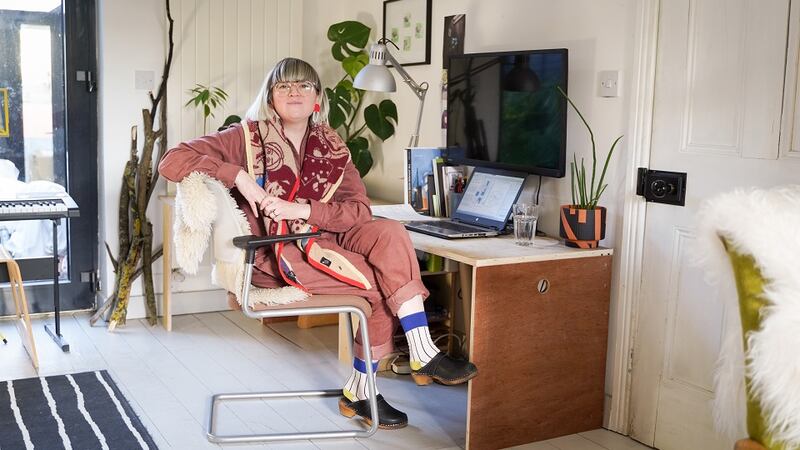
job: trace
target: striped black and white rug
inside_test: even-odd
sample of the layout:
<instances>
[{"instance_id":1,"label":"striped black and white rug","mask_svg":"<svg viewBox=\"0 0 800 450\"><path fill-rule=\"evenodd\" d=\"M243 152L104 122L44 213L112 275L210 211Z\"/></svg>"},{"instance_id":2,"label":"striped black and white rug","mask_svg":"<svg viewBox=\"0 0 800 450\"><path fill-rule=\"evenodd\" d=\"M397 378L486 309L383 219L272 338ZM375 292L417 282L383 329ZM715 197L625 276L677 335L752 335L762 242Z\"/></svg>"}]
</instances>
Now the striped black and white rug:
<instances>
[{"instance_id":1,"label":"striped black and white rug","mask_svg":"<svg viewBox=\"0 0 800 450\"><path fill-rule=\"evenodd\" d=\"M95 449L158 449L152 439L106 370L74 374L0 382L0 450L33 449L53 450L58 449L90 450Z\"/></svg>"}]
</instances>

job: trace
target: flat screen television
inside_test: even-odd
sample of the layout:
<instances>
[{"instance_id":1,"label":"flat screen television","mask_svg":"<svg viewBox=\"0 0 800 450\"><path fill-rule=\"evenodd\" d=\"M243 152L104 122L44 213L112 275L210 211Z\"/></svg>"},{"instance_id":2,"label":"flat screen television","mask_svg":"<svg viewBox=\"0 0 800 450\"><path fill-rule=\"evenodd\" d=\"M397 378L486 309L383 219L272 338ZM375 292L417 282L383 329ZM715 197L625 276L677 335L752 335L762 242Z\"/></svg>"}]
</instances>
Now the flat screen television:
<instances>
[{"instance_id":1,"label":"flat screen television","mask_svg":"<svg viewBox=\"0 0 800 450\"><path fill-rule=\"evenodd\" d=\"M465 148L465 157L452 162L520 171L551 177L563 177L565 173L567 100L556 90L557 85L567 93L568 49L547 49L494 53L483 53L452 56L449 62L447 90L447 146Z\"/></svg>"}]
</instances>

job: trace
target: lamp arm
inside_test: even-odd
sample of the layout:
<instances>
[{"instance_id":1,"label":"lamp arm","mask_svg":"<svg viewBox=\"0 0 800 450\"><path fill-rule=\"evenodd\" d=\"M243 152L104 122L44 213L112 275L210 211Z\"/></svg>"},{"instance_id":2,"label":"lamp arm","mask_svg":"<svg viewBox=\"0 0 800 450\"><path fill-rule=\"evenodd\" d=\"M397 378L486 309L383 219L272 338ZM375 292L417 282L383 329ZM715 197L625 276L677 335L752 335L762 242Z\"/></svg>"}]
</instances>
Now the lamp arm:
<instances>
[{"instance_id":1,"label":"lamp arm","mask_svg":"<svg viewBox=\"0 0 800 450\"><path fill-rule=\"evenodd\" d=\"M428 89L428 83L424 81L421 85L415 82L409 74L390 52L387 47L385 54L387 61L391 63L396 71L399 73L402 79L412 90L419 100L424 101L424 98Z\"/></svg>"},{"instance_id":2,"label":"lamp arm","mask_svg":"<svg viewBox=\"0 0 800 450\"><path fill-rule=\"evenodd\" d=\"M425 82L421 84L416 83L413 79L387 48L385 53L386 59L390 62L400 75L402 79L409 87L419 99L419 105L415 129L414 133L411 136L409 143L409 147L418 147L419 133L426 94L429 87L429 83Z\"/></svg>"}]
</instances>

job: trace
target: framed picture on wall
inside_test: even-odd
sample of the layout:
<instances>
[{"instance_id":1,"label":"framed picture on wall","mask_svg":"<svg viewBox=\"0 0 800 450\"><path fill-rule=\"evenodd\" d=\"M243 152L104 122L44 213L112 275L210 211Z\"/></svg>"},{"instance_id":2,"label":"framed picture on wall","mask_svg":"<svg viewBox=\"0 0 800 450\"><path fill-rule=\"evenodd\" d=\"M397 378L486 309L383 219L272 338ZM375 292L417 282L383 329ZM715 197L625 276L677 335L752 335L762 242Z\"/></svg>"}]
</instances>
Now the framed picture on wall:
<instances>
[{"instance_id":1,"label":"framed picture on wall","mask_svg":"<svg viewBox=\"0 0 800 450\"><path fill-rule=\"evenodd\" d=\"M399 50L394 48L389 44L391 53L398 61L403 66L430 64L431 16L432 0L386 0L383 4L383 37L395 43Z\"/></svg>"}]
</instances>

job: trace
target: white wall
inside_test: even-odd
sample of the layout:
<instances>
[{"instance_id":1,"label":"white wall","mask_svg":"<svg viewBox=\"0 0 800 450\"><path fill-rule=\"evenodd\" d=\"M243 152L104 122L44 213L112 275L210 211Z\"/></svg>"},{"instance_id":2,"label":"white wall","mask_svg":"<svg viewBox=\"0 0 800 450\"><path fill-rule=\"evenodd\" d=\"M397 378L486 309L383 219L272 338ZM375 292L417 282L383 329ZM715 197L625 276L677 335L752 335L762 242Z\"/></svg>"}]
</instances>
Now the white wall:
<instances>
[{"instance_id":1,"label":"white wall","mask_svg":"<svg viewBox=\"0 0 800 450\"><path fill-rule=\"evenodd\" d=\"M579 107L594 131L600 158L604 157L613 139L627 131L630 88L626 82L632 67L637 0L497 0L492 2L481 0L432 0L431 65L407 67L408 72L417 82L428 81L431 85L426 102L420 138L420 146L444 145L439 127L442 53L443 17L455 14L466 14L465 53L548 48L567 48L569 52L569 95ZM341 70L330 55L330 44L325 34L329 25L342 20L359 20L372 28L373 39L380 36L382 23L382 1L336 1L336 9L330 7L331 2L322 0L304 0L304 57L320 70L324 82L332 84L339 80ZM400 121L395 136L376 147L375 165L365 180L370 196L402 202L402 150L413 130L417 101L409 89L400 83L391 98L397 104ZM600 203L609 208L605 246L618 248L618 236L623 212L624 172L628 141L623 138L610 165L607 180L609 186ZM544 178L540 200L545 208L539 228L550 234L558 235L558 206L571 201L568 176L562 179ZM591 148L588 135L578 117L570 110L568 118L567 157L570 161L574 152L591 164ZM620 70L620 97L603 99L597 95L597 73L602 70ZM613 342L615 327L614 317L618 272L615 260L609 342ZM524 195L534 195L533 177L529 177ZM611 377L607 376L606 393L610 393ZM614 356L609 348L609 361Z\"/></svg>"},{"instance_id":2,"label":"white wall","mask_svg":"<svg viewBox=\"0 0 800 450\"><path fill-rule=\"evenodd\" d=\"M439 127L443 16L465 13L466 17L465 52L473 52L563 47L570 51L569 92L593 128L602 156L614 138L625 132L628 119L629 87L626 81L631 71L637 0L572 0L557 2L546 0L433 0L431 55L431 65L409 67L408 71L418 81L428 81L431 85L423 118L420 145L442 145L442 139ZM116 0L100 0L99 5L99 68L101 177L100 240L108 242L113 250L117 245L116 218L120 181L129 146L129 127L141 123L140 108L149 106L145 91L134 90L134 70L152 70L159 76L164 56L165 21L162 1L144 0L135 3ZM382 13L382 1L344 0L295 0L284 4L291 4L290 20L301 26L282 55L299 54L318 68L325 84L330 86L342 76L338 64L330 56L330 43L326 37L327 27L338 21L356 19L373 28L373 37L379 36ZM396 201L402 201L402 150L412 131L417 102L411 91L401 85L391 97L398 106L400 120L395 137L376 147L375 166L365 180L371 196ZM628 141L624 138L609 169L608 188L601 203L609 208L606 246L618 247L617 236L622 214L623 170ZM555 179L545 178L540 201L545 207L540 227L551 235L558 232L557 205L570 201L569 178ZM568 158L574 152L590 161L590 148L587 134L576 115L570 110L568 129ZM620 98L599 98L596 93L597 73L601 70L620 70ZM198 83L223 79L223 86L230 86L227 77L203 68L198 75ZM107 264L106 252L101 248L102 278L106 292L111 286L113 275ZM170 144L191 132L191 125L180 121L180 137L172 137L178 130L171 116ZM204 281L186 280L183 290L208 289ZM200 52L213 43L201 34L194 44ZM151 218L160 237L160 213L151 206ZM131 317L142 316L141 299L131 305ZM172 77L185 85L192 82L174 67ZM172 0L182 6L188 1L218 5L222 0ZM237 92L237 108L255 93ZM186 101L170 96L170 113ZM222 9L211 5L205 20L214 19ZM224 56L225 73L243 74L239 67L228 69L228 56ZM251 7L262 8L262 0L237 0ZM249 81L236 81L236 86L254 87L251 69ZM226 2L222 16L227 23L231 2ZM615 267L612 300L615 294L618 275ZM223 51L225 55L232 50L226 41ZM155 281L160 288L160 264ZM613 338L615 324L612 318L610 342ZM213 67L218 68L221 60L215 60ZM192 36L185 36L187 46Z\"/></svg>"},{"instance_id":3,"label":"white wall","mask_svg":"<svg viewBox=\"0 0 800 450\"><path fill-rule=\"evenodd\" d=\"M444 16L466 13L465 52L475 52L564 47L570 51L569 93L594 129L600 152L604 154L613 139L624 132L627 124L627 87L624 80L631 63L632 41L636 0L573 0L558 2L543 0L500 0L493 2L478 1L433 0L432 20L431 64L406 68L417 82L428 81L431 85L426 102L419 145L434 146L443 144L439 127L443 21ZM330 54L330 44L325 34L329 25L342 20L359 20L372 28L373 38L379 37L382 19L382 1L335 1L337 7L331 12L330 2L318 0L304 0L304 31L303 56L320 70L324 82L331 85L341 77L341 70ZM402 202L402 151L413 129L417 101L409 89L400 83L391 97L398 107L400 121L395 135L383 144L376 143L375 165L365 181L372 196ZM579 156L591 157L588 135L576 115L570 111L568 130L568 158L576 150ZM569 179L544 179L541 202L550 209L570 200ZM598 70L621 70L622 95L618 98L599 98L595 85ZM624 159L625 143L623 139L621 151L612 161L608 192L602 203L613 207L618 201L617 182L622 180L616 170ZM546 230L557 234L556 214L547 214L543 224ZM612 235L615 222L610 222Z\"/></svg>"},{"instance_id":4,"label":"white wall","mask_svg":"<svg viewBox=\"0 0 800 450\"><path fill-rule=\"evenodd\" d=\"M185 92L197 83L222 87L230 96L227 105L209 120L209 130L216 128L228 114L242 114L254 97L267 71L277 59L290 55L299 56L304 36L298 31L303 3L274 0L171 0L171 12L175 21L173 62L168 84L168 146L202 135L203 125L200 110L183 107L190 96ZM154 72L154 90L158 87L167 49L167 24L164 0L143 0L136 2L100 0L98 6L99 153L101 170L99 215L101 276L104 300L113 289L114 275L103 242L116 252L118 244L117 217L122 174L129 154L131 125L139 125L139 150L143 138L141 109L152 107L145 90L135 90L135 71L150 71ZM173 292L177 293L173 310L177 313L226 307L226 299L211 286L209 254L196 276L173 275ZM161 206L156 196L165 193L163 179L148 207L148 216L153 224L155 245L161 246ZM144 317L141 283L135 283L128 318ZM161 292L161 260L154 267L154 280L157 294Z\"/></svg>"},{"instance_id":5,"label":"white wall","mask_svg":"<svg viewBox=\"0 0 800 450\"><path fill-rule=\"evenodd\" d=\"M151 107L145 91L136 91L134 84L135 70L151 70L158 74L165 58L165 47L164 32L166 25L163 2L156 0L142 0L138 2L102 1L98 1L98 108L99 124L98 133L99 165L101 172L99 179L100 201L98 206L100 242L99 256L103 298L109 295L108 291L113 289L114 273L103 245L106 241L115 254L118 247L118 204L124 166L129 156L131 125L139 125L139 141L143 140L141 109Z\"/></svg>"}]
</instances>

